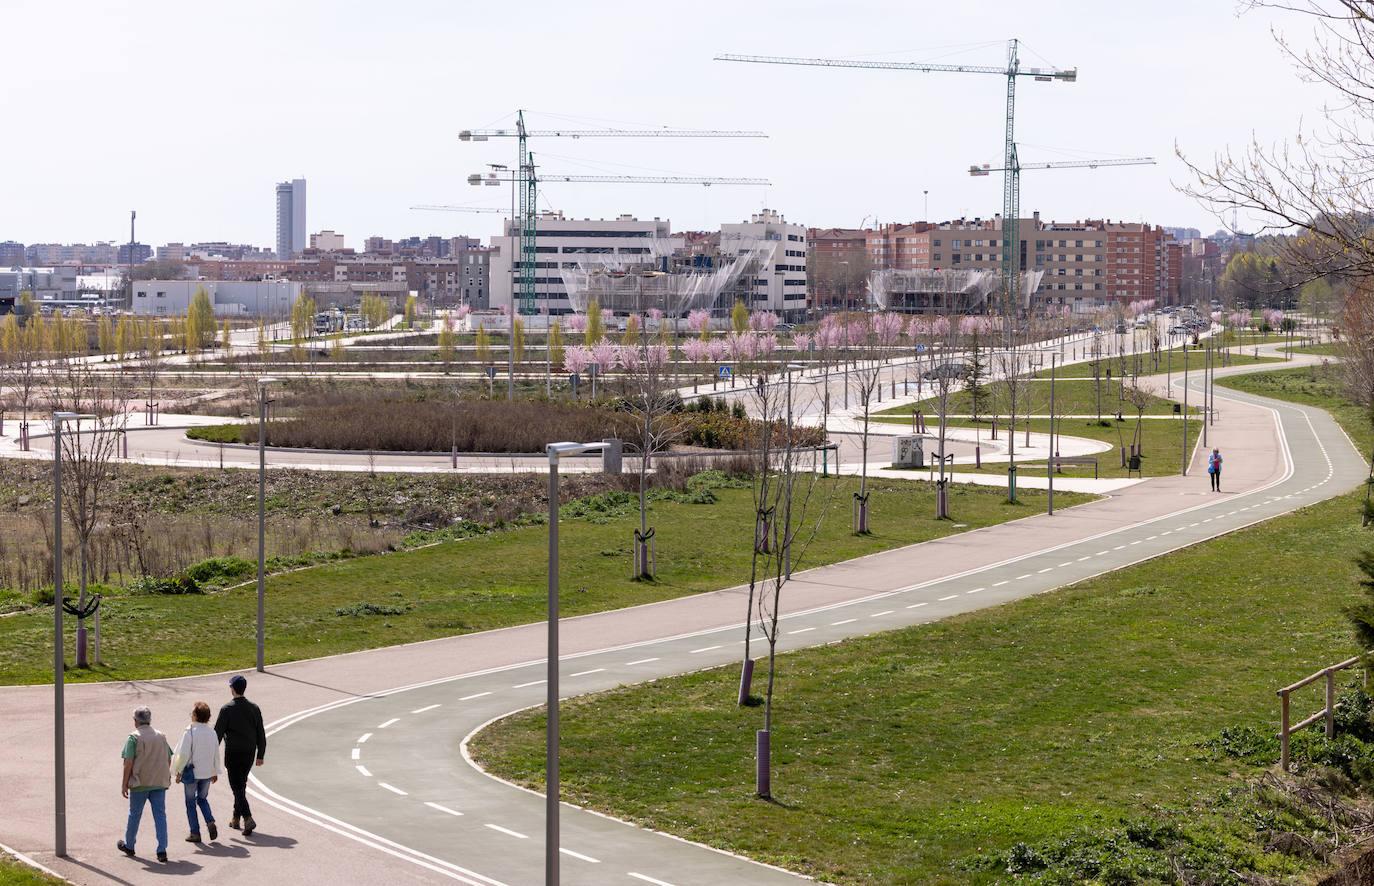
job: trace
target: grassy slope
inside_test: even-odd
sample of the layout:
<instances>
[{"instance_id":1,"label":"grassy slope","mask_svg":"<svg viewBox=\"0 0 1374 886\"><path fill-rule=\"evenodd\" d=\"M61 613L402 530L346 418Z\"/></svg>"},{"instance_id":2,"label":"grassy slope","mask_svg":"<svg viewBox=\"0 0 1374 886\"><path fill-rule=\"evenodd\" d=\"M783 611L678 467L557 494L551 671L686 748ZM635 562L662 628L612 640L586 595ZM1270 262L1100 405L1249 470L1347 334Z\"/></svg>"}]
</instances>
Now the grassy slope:
<instances>
[{"instance_id":1,"label":"grassy slope","mask_svg":"<svg viewBox=\"0 0 1374 886\"><path fill-rule=\"evenodd\" d=\"M1216 384L1259 395L1272 397L1319 407L1329 411L1352 438L1362 453L1369 454L1374 443L1374 437L1367 411L1352 403L1345 397L1339 367L1335 365L1300 367L1233 377L1219 377Z\"/></svg>"},{"instance_id":2,"label":"grassy slope","mask_svg":"<svg viewBox=\"0 0 1374 886\"><path fill-rule=\"evenodd\" d=\"M1184 370L1185 359L1181 350L1177 348L1161 352L1161 359L1157 370L1146 354L1141 356L1142 361L1140 374L1169 372L1181 374ZM1091 362L1080 362L1056 369L1056 378L1093 378L1093 366ZM1233 350L1228 366L1239 366L1282 362L1280 357L1254 357L1247 353L1243 354ZM1205 349L1190 348L1187 357L1187 365L1190 372L1199 370L1205 363ZM1109 367L1114 378L1120 376L1120 364L1118 360L1103 358L1100 371L1104 377ZM1037 378L1049 378L1050 370L1045 368L1036 374ZM1132 372L1132 357L1127 358L1127 373ZM1220 357L1214 355L1214 359L1220 361Z\"/></svg>"},{"instance_id":3,"label":"grassy slope","mask_svg":"<svg viewBox=\"0 0 1374 886\"><path fill-rule=\"evenodd\" d=\"M1075 414L1096 415L1098 387L1091 379L1074 379L1055 385L1055 414ZM1048 380L1037 380L1023 387L1018 394L1018 413L1048 414L1050 386ZM1104 416L1112 414L1120 407L1131 413L1134 408L1121 402L1119 378L1115 377L1110 383L1104 378L1101 383L1101 408ZM986 384L987 396L980 416L987 416L995 412L1005 418L1007 411L1006 385L1003 381ZM908 404L881 411L880 415L911 415L916 408L928 416L938 411L938 400L927 399L914 404ZM957 391L949 397L948 412L952 415L969 414L971 402L967 391ZM1172 412L1172 401L1147 394L1146 414L1167 414Z\"/></svg>"},{"instance_id":4,"label":"grassy slope","mask_svg":"<svg viewBox=\"0 0 1374 886\"><path fill-rule=\"evenodd\" d=\"M997 878L956 867L968 855L1056 837L1083 825L1114 821L1154 804L1187 805L1253 772L1234 760L1219 761L1199 749L1197 742L1234 723L1270 729L1277 718L1274 688L1351 652L1348 628L1338 610L1356 586L1352 558L1370 545L1356 518L1358 492L1056 593L931 624L782 657L775 744L775 804L751 798L752 738L762 714L732 704L736 669L720 669L569 701L562 717L562 771L568 798L634 820L840 883L969 883ZM499 774L537 786L542 766L542 715L532 710L499 723L474 743L479 758ZM1270 855L1262 863L1277 872L1294 864Z\"/></svg>"},{"instance_id":5,"label":"grassy slope","mask_svg":"<svg viewBox=\"0 0 1374 886\"><path fill-rule=\"evenodd\" d=\"M279 662L538 621L544 617L546 529L533 525L467 541L450 542L410 552L357 559L273 577L268 582L268 656ZM569 518L562 526L562 607L568 616L713 590L737 583L746 576L753 503L748 489L721 489L714 505L662 502L654 504L659 580L651 583L629 581L631 532L638 520L629 507L603 522ZM252 660L255 595L252 585L202 596L127 596L108 599L104 617L104 668L69 673L68 680L143 679L235 668ZM857 483L847 479L836 485L821 539L812 547L811 563L834 562L965 530L934 518L933 492L927 484L892 481L874 482L873 535L859 538L849 532L850 493ZM45 608L0 619L0 683L42 682L49 679L51 612ZM1007 506L997 490L959 487L952 491L951 511L970 529L1034 513L1042 507L1042 498L1028 494L1022 507ZM399 614L348 616L335 611L361 603L403 609ZM1087 498L1069 497L1065 505Z\"/></svg>"},{"instance_id":6,"label":"grassy slope","mask_svg":"<svg viewBox=\"0 0 1374 886\"><path fill-rule=\"evenodd\" d=\"M0 886L45 886L66 882L55 878L0 853Z\"/></svg>"}]
</instances>

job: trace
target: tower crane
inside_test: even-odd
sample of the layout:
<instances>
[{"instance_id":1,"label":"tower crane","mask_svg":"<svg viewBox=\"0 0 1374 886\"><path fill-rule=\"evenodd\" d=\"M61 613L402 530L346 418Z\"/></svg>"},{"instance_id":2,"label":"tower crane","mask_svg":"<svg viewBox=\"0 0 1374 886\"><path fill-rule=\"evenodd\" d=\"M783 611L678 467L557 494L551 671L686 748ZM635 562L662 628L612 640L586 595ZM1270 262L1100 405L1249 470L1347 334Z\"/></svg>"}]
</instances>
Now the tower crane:
<instances>
[{"instance_id":1,"label":"tower crane","mask_svg":"<svg viewBox=\"0 0 1374 886\"><path fill-rule=\"evenodd\" d=\"M484 141L494 138L515 138L518 144L516 173L514 177L503 177L487 182L493 184L503 181L514 181L519 192L519 256L524 267L531 270L535 267L536 201L537 186L532 157L528 147L528 138L558 137L571 138L766 138L765 133L757 131L708 130L662 128L652 129L528 129L525 124L522 110L518 110L514 129L476 129L459 131L459 141ZM535 313L535 292L534 273L521 276L519 308L521 313ZM549 181L632 182L649 180L632 177L548 176ZM679 184L745 184L758 183L750 180L684 181L658 179L652 183Z\"/></svg>"},{"instance_id":2,"label":"tower crane","mask_svg":"<svg viewBox=\"0 0 1374 886\"><path fill-rule=\"evenodd\" d=\"M453 205L425 204L423 205L416 205L409 207L412 210L439 211L477 213L505 213L507 210L495 207L473 207Z\"/></svg>"},{"instance_id":3,"label":"tower crane","mask_svg":"<svg viewBox=\"0 0 1374 886\"><path fill-rule=\"evenodd\" d=\"M1028 170L1071 168L1084 168L1095 169L1101 167L1141 165L1155 165L1155 159L1151 157L1139 157L1137 158L1123 158L1027 163L1014 167L1013 171L1018 172ZM1004 167L990 167L987 163L980 166L970 166L969 170L970 176L985 176L992 172L1005 172Z\"/></svg>"},{"instance_id":4,"label":"tower crane","mask_svg":"<svg viewBox=\"0 0 1374 886\"><path fill-rule=\"evenodd\" d=\"M912 71L920 72L988 74L1006 77L1004 188L1001 264L1002 268L1004 308L1008 338L1014 325L1010 320L1015 304L1019 266L1015 241L1014 222L1019 212L1019 178L1015 172L1017 165L1014 129L1016 83L1018 77L1027 77L1040 82L1077 82L1077 68L1021 67L1018 56L1018 40L1013 39L1008 42L1007 63L1003 66L940 64L726 54L715 56L716 60L752 63Z\"/></svg>"}]
</instances>

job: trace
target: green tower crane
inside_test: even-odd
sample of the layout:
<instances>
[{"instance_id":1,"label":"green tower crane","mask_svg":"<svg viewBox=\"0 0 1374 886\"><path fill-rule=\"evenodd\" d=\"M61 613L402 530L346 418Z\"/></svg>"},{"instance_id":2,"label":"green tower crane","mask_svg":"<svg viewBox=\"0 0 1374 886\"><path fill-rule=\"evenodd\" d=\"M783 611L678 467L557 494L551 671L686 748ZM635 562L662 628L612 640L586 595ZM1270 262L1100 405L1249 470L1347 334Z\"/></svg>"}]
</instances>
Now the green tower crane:
<instances>
[{"instance_id":1,"label":"green tower crane","mask_svg":"<svg viewBox=\"0 0 1374 886\"><path fill-rule=\"evenodd\" d=\"M1003 66L940 64L728 54L716 55L715 60L752 63L946 73L997 74L1006 78L1004 188L1001 259L1003 310L1009 340L1014 325L1020 269L1016 224L1019 214L1019 177L1014 130L1016 86L1018 77L1029 77L1037 81L1076 82L1077 69L1021 67L1018 56L1018 40L1013 39L1008 42L1007 63Z\"/></svg>"}]
</instances>

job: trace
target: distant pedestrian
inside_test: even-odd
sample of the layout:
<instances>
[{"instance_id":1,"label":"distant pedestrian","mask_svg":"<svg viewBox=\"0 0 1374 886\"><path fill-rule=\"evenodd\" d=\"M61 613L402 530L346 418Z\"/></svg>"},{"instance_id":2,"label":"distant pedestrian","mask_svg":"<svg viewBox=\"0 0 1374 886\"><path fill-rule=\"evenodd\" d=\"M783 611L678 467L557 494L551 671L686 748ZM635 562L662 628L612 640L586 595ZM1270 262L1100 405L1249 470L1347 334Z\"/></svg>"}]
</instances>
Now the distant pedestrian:
<instances>
[{"instance_id":1,"label":"distant pedestrian","mask_svg":"<svg viewBox=\"0 0 1374 886\"><path fill-rule=\"evenodd\" d=\"M261 766L264 761L266 739L261 709L244 697L248 681L241 675L236 675L229 680L232 696L231 701L220 709L213 729L224 744L224 762L234 799L233 814L230 823L230 828L239 828L241 820L244 837L251 836L256 827L246 793L247 780L254 765Z\"/></svg>"},{"instance_id":2,"label":"distant pedestrian","mask_svg":"<svg viewBox=\"0 0 1374 886\"><path fill-rule=\"evenodd\" d=\"M1211 486L1211 490L1220 492L1220 483L1223 459L1218 449L1214 448L1208 458L1208 473L1210 477Z\"/></svg>"},{"instance_id":3,"label":"distant pedestrian","mask_svg":"<svg viewBox=\"0 0 1374 886\"><path fill-rule=\"evenodd\" d=\"M173 756L172 768L177 782L182 784L189 827L187 842L202 843L198 812L204 817L210 840L217 840L218 832L208 798L209 786L217 781L220 770L220 759L219 737L209 724L210 706L201 700L193 706L191 723L186 729Z\"/></svg>"},{"instance_id":4,"label":"distant pedestrian","mask_svg":"<svg viewBox=\"0 0 1374 886\"><path fill-rule=\"evenodd\" d=\"M145 802L151 806L157 843L156 856L159 862L167 862L167 824L165 808L165 796L171 782L170 764L172 753L164 734L152 728L150 708L139 707L133 713L134 730L127 738L122 751L123 766L122 795L129 800L129 807L125 837L117 842L117 848L131 857L135 855L135 844Z\"/></svg>"}]
</instances>

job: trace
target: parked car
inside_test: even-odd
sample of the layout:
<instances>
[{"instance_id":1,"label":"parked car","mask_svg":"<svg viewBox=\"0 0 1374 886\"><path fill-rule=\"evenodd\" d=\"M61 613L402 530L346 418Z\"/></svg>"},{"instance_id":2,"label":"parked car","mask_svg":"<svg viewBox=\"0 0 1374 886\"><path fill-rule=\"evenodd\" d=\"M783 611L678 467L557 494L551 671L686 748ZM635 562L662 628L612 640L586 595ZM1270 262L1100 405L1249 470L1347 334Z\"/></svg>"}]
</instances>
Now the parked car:
<instances>
[{"instance_id":1,"label":"parked car","mask_svg":"<svg viewBox=\"0 0 1374 886\"><path fill-rule=\"evenodd\" d=\"M1127 330L1126 324L1123 322L1117 324L1115 330L1117 334L1124 334Z\"/></svg>"},{"instance_id":2,"label":"parked car","mask_svg":"<svg viewBox=\"0 0 1374 886\"><path fill-rule=\"evenodd\" d=\"M1177 324L1169 327L1168 332L1169 335L1186 335L1190 333L1190 329L1186 325Z\"/></svg>"},{"instance_id":3,"label":"parked car","mask_svg":"<svg viewBox=\"0 0 1374 886\"><path fill-rule=\"evenodd\" d=\"M925 380L951 379L963 377L967 371L967 364L960 362L951 361L942 363L923 372L921 377Z\"/></svg>"}]
</instances>

